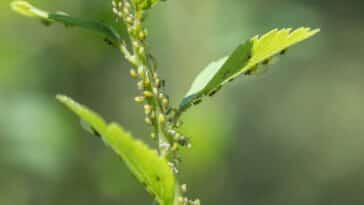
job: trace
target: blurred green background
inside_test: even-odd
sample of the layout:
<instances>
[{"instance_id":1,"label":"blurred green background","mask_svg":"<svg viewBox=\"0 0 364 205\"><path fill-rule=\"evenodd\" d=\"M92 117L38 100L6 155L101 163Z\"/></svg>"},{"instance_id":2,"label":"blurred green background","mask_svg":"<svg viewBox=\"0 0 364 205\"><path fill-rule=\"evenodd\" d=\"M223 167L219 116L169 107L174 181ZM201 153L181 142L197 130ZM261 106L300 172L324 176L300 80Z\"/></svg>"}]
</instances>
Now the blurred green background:
<instances>
[{"instance_id":1,"label":"blurred green background","mask_svg":"<svg viewBox=\"0 0 364 205\"><path fill-rule=\"evenodd\" d=\"M149 43L161 66L161 76L167 80L167 89L175 106L190 86L193 79L209 62L229 53L240 42L258 33L263 33L276 27L289 27L308 26L321 28L322 32L314 38L289 50L287 54L264 75L252 78L234 81L215 97L192 109L184 117L185 124L184 132L192 138L193 148L183 154L182 182L187 183L192 197L200 197L205 205L238 204L261 205L330 205L341 204L364 205L364 107L363 81L364 31L364 1L351 0L170 0L158 6L150 13L146 23L150 32ZM22 17L10 11L9 0L1 0L0 12L0 205L90 205L151 204L152 200L113 153L94 137L90 137L80 128L78 120L54 99L56 94L63 93L71 96L78 101L88 105L110 120L118 121L142 140L148 140L148 128L144 125L142 108L131 100L137 93L135 83L128 75L129 66L121 57L117 50L103 43L102 38L78 29L67 29L59 25L46 28L39 23ZM81 0L33 0L34 5L51 10L64 10L73 15L99 19L115 25L111 11L111 1Z\"/></svg>"}]
</instances>

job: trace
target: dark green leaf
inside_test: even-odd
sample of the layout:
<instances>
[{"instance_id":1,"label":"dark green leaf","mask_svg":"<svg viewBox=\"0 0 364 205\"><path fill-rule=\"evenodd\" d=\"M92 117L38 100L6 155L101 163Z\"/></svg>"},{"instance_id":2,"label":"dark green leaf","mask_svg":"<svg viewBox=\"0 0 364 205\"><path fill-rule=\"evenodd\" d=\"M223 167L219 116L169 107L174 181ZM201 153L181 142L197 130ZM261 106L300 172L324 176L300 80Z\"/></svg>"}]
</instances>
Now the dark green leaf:
<instances>
[{"instance_id":1,"label":"dark green leaf","mask_svg":"<svg viewBox=\"0 0 364 205\"><path fill-rule=\"evenodd\" d=\"M106 39L116 45L120 42L120 36L116 30L112 27L103 23L96 21L85 20L69 16L69 15L63 12L59 12L51 13L40 9L35 7L29 3L25 1L13 1L11 4L11 8L18 13L30 17L35 18L40 20L47 25L58 22L63 24L66 26L73 26L82 28L96 32L103 35Z\"/></svg>"}]
</instances>

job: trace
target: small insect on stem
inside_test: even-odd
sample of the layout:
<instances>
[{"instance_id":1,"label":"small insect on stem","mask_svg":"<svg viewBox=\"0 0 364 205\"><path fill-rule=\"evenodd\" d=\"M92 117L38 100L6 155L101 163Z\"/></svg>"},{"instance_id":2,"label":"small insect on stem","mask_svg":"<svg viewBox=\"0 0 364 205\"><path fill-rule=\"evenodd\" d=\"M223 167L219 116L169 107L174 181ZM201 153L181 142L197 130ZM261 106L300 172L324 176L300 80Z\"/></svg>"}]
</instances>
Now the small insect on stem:
<instances>
[{"instance_id":1,"label":"small insect on stem","mask_svg":"<svg viewBox=\"0 0 364 205\"><path fill-rule=\"evenodd\" d=\"M287 50L288 49L283 49L280 53L280 55L282 55L286 54Z\"/></svg>"},{"instance_id":2,"label":"small insect on stem","mask_svg":"<svg viewBox=\"0 0 364 205\"><path fill-rule=\"evenodd\" d=\"M251 68L247 70L246 70L244 74L248 76L254 74L258 68L258 65L256 65Z\"/></svg>"},{"instance_id":3,"label":"small insect on stem","mask_svg":"<svg viewBox=\"0 0 364 205\"><path fill-rule=\"evenodd\" d=\"M81 120L80 123L82 128L83 128L92 135L96 136L97 137L101 137L101 134L94 128L86 122L83 120Z\"/></svg>"},{"instance_id":4,"label":"small insect on stem","mask_svg":"<svg viewBox=\"0 0 364 205\"><path fill-rule=\"evenodd\" d=\"M264 65L268 65L272 60L272 58L268 58L266 59L261 63Z\"/></svg>"},{"instance_id":5,"label":"small insect on stem","mask_svg":"<svg viewBox=\"0 0 364 205\"><path fill-rule=\"evenodd\" d=\"M214 96L221 88L223 86L218 86L217 88L213 90L209 93L207 94L211 97ZM233 78L232 78L228 81L230 82L235 79Z\"/></svg>"},{"instance_id":6,"label":"small insect on stem","mask_svg":"<svg viewBox=\"0 0 364 205\"><path fill-rule=\"evenodd\" d=\"M202 99L198 99L196 100L191 104L196 105L197 105L201 103L202 101Z\"/></svg>"}]
</instances>

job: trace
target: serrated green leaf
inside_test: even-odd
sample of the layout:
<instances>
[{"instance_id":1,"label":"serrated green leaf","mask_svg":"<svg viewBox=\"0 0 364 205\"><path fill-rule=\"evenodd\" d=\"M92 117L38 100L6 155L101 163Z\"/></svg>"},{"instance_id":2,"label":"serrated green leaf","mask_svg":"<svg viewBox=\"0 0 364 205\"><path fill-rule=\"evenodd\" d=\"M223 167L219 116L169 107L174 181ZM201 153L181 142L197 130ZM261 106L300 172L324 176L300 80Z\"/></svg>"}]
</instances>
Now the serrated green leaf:
<instances>
[{"instance_id":1,"label":"serrated green leaf","mask_svg":"<svg viewBox=\"0 0 364 205\"><path fill-rule=\"evenodd\" d=\"M173 205L178 191L178 186L173 173L166 159L159 156L157 152L151 149L142 142L134 138L120 126L115 123L108 124L96 113L74 101L70 98L65 96L60 95L56 98L71 110L81 119L85 122L100 135L106 145L110 146L117 155L121 157L129 169L135 176L145 187L147 191L153 195L160 205Z\"/></svg>"},{"instance_id":2,"label":"serrated green leaf","mask_svg":"<svg viewBox=\"0 0 364 205\"><path fill-rule=\"evenodd\" d=\"M302 27L291 32L291 29L280 29L282 30L275 29L262 36L256 36L241 45L230 55L208 65L195 79L190 89L182 100L179 108L181 112L185 110L192 105L196 104L202 100L202 97L209 95L211 96L217 92L224 84L231 81L242 74L249 75L254 73L259 70L258 65L263 64L274 56L284 51L291 46L311 37L320 31L318 29L314 30Z\"/></svg>"},{"instance_id":3,"label":"serrated green leaf","mask_svg":"<svg viewBox=\"0 0 364 205\"><path fill-rule=\"evenodd\" d=\"M121 156L124 161L141 183L145 184L149 192L155 196L160 205L173 205L176 185L172 171L165 159L159 156L156 151L150 149L143 143L134 139L119 126L116 124L112 123L108 128L105 138L106 143L112 147L115 152Z\"/></svg>"},{"instance_id":4,"label":"serrated green leaf","mask_svg":"<svg viewBox=\"0 0 364 205\"><path fill-rule=\"evenodd\" d=\"M54 23L60 23L66 26L73 26L82 28L96 32L103 35L107 40L116 45L120 42L120 36L116 30L112 27L103 23L96 21L85 20L69 16L69 15L63 12L57 12L51 13L35 7L26 1L13 1L10 5L13 10L22 15L38 19L47 25Z\"/></svg>"}]
</instances>

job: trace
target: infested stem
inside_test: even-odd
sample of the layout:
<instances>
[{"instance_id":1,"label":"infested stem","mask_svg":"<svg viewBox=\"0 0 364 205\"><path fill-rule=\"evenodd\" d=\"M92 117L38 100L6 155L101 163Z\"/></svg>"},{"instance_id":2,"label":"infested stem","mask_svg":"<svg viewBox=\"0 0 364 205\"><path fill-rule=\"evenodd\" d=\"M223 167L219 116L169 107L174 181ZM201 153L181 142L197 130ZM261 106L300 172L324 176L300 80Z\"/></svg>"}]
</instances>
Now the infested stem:
<instances>
[{"instance_id":1,"label":"infested stem","mask_svg":"<svg viewBox=\"0 0 364 205\"><path fill-rule=\"evenodd\" d=\"M138 88L141 92L141 96L136 97L135 100L144 104L145 116L146 114L145 122L153 127L152 135L158 142L158 148L160 155L165 156L169 155L177 149L171 149L176 143L175 136L169 133L177 133L173 130L175 126L169 119L169 110L173 110L170 107L168 97L161 89L162 85L161 80L157 72L157 66L154 59L148 51L145 41L147 37L147 32L143 27L144 10L139 10L135 8L126 0L123 0L119 2L113 2L113 12L118 16L116 17L121 18L127 27L130 43L130 50L125 42L121 44L120 49L125 58L133 67L130 73L132 77L138 80ZM175 158L170 160L175 161Z\"/></svg>"}]
</instances>

